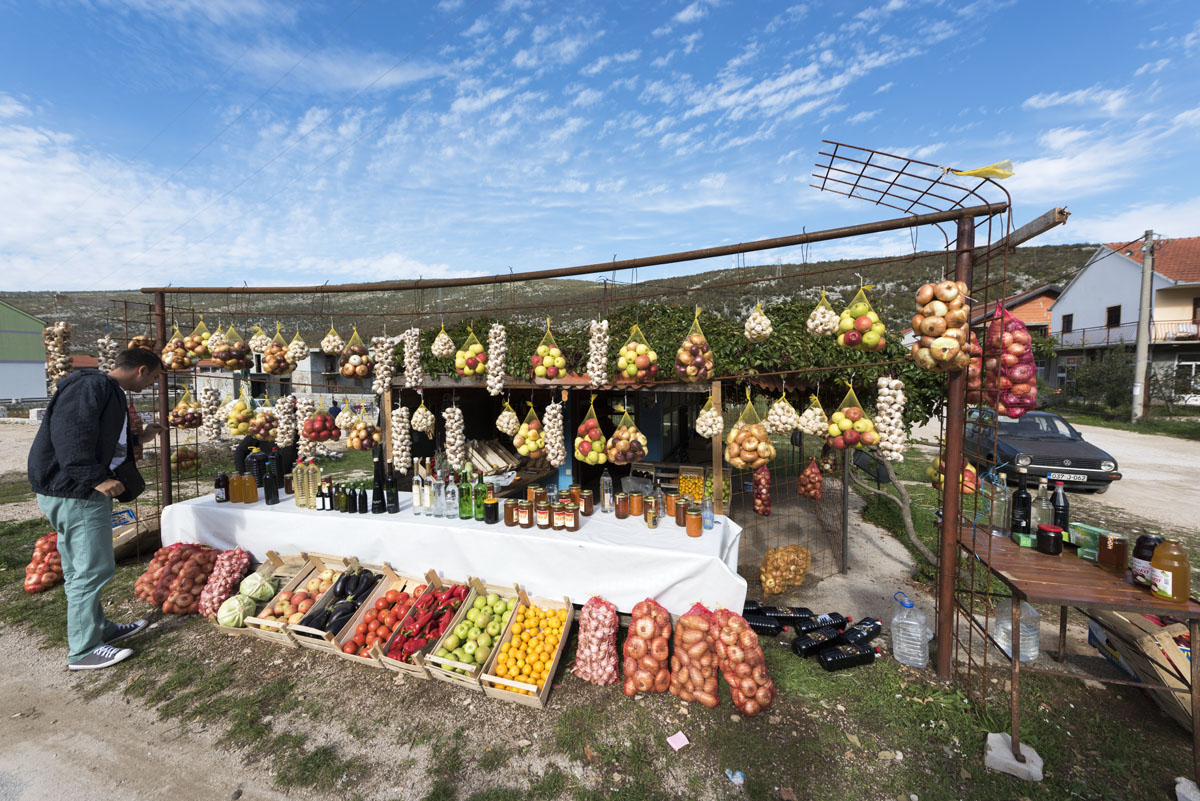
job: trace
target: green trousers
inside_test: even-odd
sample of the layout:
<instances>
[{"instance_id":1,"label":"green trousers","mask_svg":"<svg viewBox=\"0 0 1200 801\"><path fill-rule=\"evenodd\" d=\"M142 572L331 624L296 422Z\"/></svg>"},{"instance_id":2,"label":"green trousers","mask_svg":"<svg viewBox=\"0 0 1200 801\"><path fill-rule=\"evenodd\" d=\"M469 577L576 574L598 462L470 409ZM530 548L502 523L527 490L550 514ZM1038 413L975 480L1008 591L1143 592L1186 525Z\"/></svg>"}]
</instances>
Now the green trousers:
<instances>
[{"instance_id":1,"label":"green trousers","mask_svg":"<svg viewBox=\"0 0 1200 801\"><path fill-rule=\"evenodd\" d=\"M112 543L112 499L95 492L91 499L78 499L36 495L37 503L57 534L57 549L60 553L67 601L69 662L77 662L116 634L116 625L105 618L101 605L101 590L115 575L115 561Z\"/></svg>"}]
</instances>

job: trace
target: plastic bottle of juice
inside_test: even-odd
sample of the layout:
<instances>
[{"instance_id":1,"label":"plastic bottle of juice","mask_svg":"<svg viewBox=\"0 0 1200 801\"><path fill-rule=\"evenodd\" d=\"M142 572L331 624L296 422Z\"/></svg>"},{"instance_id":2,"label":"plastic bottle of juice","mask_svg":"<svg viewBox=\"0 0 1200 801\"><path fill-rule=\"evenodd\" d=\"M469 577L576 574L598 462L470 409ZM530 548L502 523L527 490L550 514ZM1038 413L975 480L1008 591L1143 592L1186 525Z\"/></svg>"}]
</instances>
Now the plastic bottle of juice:
<instances>
[{"instance_id":1,"label":"plastic bottle of juice","mask_svg":"<svg viewBox=\"0 0 1200 801\"><path fill-rule=\"evenodd\" d=\"M1151 564L1151 587L1153 595L1157 598L1178 603L1185 603L1188 599L1190 588L1190 565L1187 554L1177 539L1169 539L1155 548Z\"/></svg>"}]
</instances>

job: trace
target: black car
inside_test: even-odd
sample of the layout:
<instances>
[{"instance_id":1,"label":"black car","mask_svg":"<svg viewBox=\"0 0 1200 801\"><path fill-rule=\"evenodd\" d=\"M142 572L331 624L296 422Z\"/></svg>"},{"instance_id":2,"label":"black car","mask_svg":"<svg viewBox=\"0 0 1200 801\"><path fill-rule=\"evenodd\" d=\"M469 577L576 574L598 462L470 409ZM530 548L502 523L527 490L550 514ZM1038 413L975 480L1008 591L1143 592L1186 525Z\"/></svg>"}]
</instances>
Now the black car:
<instances>
[{"instance_id":1,"label":"black car","mask_svg":"<svg viewBox=\"0 0 1200 801\"><path fill-rule=\"evenodd\" d=\"M1023 467L1031 478L1045 477L1051 481L1063 481L1067 490L1093 490L1101 494L1107 490L1112 481L1121 479L1114 457L1082 439L1082 435L1060 416L1047 412L1030 412L1017 419L999 416L998 441L995 442L996 465L1007 465L999 469L1006 471L1011 482L1016 476L1016 467ZM964 453L982 471L993 463L993 440L997 440L996 412L990 409L969 409L966 418Z\"/></svg>"}]
</instances>

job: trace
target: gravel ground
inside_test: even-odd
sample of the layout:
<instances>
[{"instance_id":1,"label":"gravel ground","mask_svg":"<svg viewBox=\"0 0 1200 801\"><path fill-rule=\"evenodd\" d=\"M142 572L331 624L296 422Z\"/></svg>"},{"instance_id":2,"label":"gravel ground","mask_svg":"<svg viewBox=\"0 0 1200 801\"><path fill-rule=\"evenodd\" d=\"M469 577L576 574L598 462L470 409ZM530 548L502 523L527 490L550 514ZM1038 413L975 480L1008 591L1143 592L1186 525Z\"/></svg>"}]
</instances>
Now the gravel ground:
<instances>
[{"instance_id":1,"label":"gravel ground","mask_svg":"<svg viewBox=\"0 0 1200 801\"><path fill-rule=\"evenodd\" d=\"M38 426L24 419L0 419L0 475L18 471L24 472L26 468L26 461L29 449L33 442Z\"/></svg>"}]
</instances>

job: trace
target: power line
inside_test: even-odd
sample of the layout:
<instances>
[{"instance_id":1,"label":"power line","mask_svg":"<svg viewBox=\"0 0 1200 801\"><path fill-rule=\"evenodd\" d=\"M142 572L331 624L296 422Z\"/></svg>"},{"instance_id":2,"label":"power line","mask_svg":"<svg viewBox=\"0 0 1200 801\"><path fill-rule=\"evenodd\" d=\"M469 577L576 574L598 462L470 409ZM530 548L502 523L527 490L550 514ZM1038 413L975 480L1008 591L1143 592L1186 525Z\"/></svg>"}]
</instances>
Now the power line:
<instances>
[{"instance_id":1,"label":"power line","mask_svg":"<svg viewBox=\"0 0 1200 801\"><path fill-rule=\"evenodd\" d=\"M236 116L151 191L132 207L119 216L88 242L78 248L62 267L69 266L84 252L130 214L138 209L201 155L294 71L315 52L369 0L360 0L354 8L348 13L299 59L281 75L265 90L261 93Z\"/></svg>"}]
</instances>

